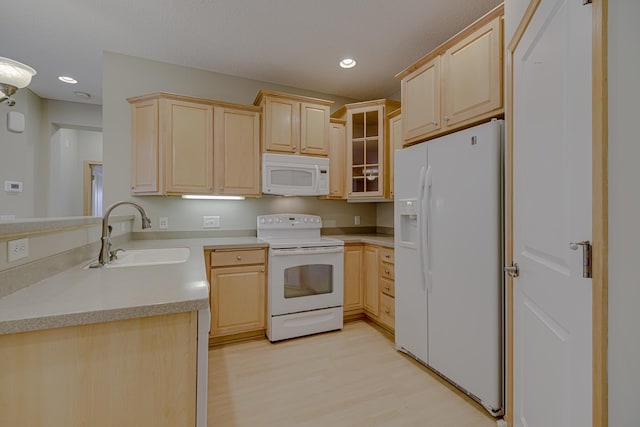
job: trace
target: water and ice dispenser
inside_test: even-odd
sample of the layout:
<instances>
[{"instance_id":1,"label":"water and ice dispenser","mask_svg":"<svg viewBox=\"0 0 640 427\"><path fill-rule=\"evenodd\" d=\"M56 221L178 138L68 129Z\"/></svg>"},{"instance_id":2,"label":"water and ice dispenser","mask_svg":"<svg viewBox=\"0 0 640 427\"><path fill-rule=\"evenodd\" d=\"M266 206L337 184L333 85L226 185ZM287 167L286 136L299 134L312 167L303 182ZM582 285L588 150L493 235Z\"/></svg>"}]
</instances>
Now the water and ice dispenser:
<instances>
[{"instance_id":1,"label":"water and ice dispenser","mask_svg":"<svg viewBox=\"0 0 640 427\"><path fill-rule=\"evenodd\" d=\"M418 203L417 199L406 199L398 201L396 205L399 215L399 229L400 240L399 244L408 247L415 247L418 240Z\"/></svg>"}]
</instances>

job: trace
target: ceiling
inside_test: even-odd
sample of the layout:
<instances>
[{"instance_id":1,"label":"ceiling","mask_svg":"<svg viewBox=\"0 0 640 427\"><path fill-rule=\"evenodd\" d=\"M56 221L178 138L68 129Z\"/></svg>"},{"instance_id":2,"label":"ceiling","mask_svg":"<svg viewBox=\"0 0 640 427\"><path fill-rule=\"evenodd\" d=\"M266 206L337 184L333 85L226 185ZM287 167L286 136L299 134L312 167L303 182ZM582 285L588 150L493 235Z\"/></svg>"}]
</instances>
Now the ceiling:
<instances>
[{"instance_id":1,"label":"ceiling","mask_svg":"<svg viewBox=\"0 0 640 427\"><path fill-rule=\"evenodd\" d=\"M107 51L176 64L362 100L391 96L400 89L394 75L500 3L495 0L160 0L31 0L13 1L0 28L0 55L24 62L38 71L29 88L39 96L44 98L102 104L102 52ZM338 68L338 61L345 57L354 57L358 66L349 70ZM80 82L72 86L56 80L59 75L73 76ZM74 96L73 90L91 93L91 100L84 101Z\"/></svg>"}]
</instances>

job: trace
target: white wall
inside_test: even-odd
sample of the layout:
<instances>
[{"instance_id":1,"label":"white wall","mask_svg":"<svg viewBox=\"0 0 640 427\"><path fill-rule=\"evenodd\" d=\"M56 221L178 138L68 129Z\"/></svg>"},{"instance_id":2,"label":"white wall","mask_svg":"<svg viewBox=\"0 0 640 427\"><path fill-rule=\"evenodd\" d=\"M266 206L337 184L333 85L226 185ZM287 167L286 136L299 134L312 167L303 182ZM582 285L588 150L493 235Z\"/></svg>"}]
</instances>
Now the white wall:
<instances>
[{"instance_id":1,"label":"white wall","mask_svg":"<svg viewBox=\"0 0 640 427\"><path fill-rule=\"evenodd\" d=\"M135 200L145 208L156 225L158 216L169 216L169 230L202 230L202 215L221 215L222 229L256 229L256 215L289 211L320 214L327 225L334 224L339 227L354 226L353 215L360 215L362 226L376 226L376 207L372 204L348 204L342 201L321 201L310 197L298 198L264 197L259 199L236 202L183 200L175 197L132 197L130 193L130 107L126 98L162 91L246 104L251 104L260 89L269 89L327 99L336 101L332 111L344 104L355 100L226 75L175 65L106 52L103 57L104 185L104 207L119 200ZM136 229L141 225L136 219Z\"/></svg>"},{"instance_id":2,"label":"white wall","mask_svg":"<svg viewBox=\"0 0 640 427\"><path fill-rule=\"evenodd\" d=\"M38 190L35 203L36 211L36 216L58 216L50 209L56 205L56 200L52 198L52 192L57 193L56 189L52 188L53 183L49 179L51 175L57 173L50 170L51 166L50 139L61 128L80 130L102 131L102 106L84 103L79 103L46 99L42 99L41 136L40 146L35 155L39 173L37 174L38 184ZM82 210L73 209L74 215L82 215ZM98 160L102 158L100 154L100 158L86 160Z\"/></svg>"},{"instance_id":3,"label":"white wall","mask_svg":"<svg viewBox=\"0 0 640 427\"><path fill-rule=\"evenodd\" d=\"M640 256L640 158L640 140L637 128L640 96L640 50L637 45L640 40L640 2L636 0L609 0L608 44L609 50L608 72L609 80L609 287L609 427L635 427L640 425L640 296L640 278L637 267Z\"/></svg>"},{"instance_id":4,"label":"white wall","mask_svg":"<svg viewBox=\"0 0 640 427\"><path fill-rule=\"evenodd\" d=\"M49 191L47 216L53 217L82 216L84 209L84 161L88 160L95 161L102 161L102 132L61 128L51 137L49 155L50 161L48 186Z\"/></svg>"},{"instance_id":5,"label":"white wall","mask_svg":"<svg viewBox=\"0 0 640 427\"><path fill-rule=\"evenodd\" d=\"M0 215L14 215L17 219L24 218L30 218L36 216L36 195L38 188L36 153L41 145L40 131L41 113L40 98L27 89L21 89L13 96L16 101L15 107L10 107L5 103L0 104ZM8 131L6 118L9 111L21 112L25 117L25 131L21 133L13 133ZM4 184L6 180L13 181L21 181L23 185L23 193L8 193L4 191Z\"/></svg>"}]
</instances>

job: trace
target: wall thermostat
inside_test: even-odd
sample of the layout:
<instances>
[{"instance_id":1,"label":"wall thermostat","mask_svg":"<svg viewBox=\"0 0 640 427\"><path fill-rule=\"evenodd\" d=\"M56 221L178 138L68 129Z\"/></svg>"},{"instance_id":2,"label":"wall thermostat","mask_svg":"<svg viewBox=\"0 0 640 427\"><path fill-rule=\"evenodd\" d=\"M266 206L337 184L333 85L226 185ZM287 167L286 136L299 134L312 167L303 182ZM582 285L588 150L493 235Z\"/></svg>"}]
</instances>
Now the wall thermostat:
<instances>
[{"instance_id":1,"label":"wall thermostat","mask_svg":"<svg viewBox=\"0 0 640 427\"><path fill-rule=\"evenodd\" d=\"M12 181L5 181L4 186L5 191L8 192L22 192L23 188L23 184L22 182Z\"/></svg>"},{"instance_id":2,"label":"wall thermostat","mask_svg":"<svg viewBox=\"0 0 640 427\"><path fill-rule=\"evenodd\" d=\"M9 111L7 114L7 127L9 131L16 133L20 133L24 132L25 128L25 117L22 113L15 111Z\"/></svg>"}]
</instances>

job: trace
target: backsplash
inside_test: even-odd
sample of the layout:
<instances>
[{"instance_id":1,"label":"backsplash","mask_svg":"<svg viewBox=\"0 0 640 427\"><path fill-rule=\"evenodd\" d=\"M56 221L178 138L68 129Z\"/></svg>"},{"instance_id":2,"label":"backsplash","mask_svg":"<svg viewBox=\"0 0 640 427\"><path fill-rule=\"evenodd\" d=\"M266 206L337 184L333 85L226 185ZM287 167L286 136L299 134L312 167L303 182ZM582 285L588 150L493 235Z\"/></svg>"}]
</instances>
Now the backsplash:
<instances>
[{"instance_id":1,"label":"backsplash","mask_svg":"<svg viewBox=\"0 0 640 427\"><path fill-rule=\"evenodd\" d=\"M98 256L100 248L101 226L101 218L91 217L76 217L78 218L49 219L0 223L0 298L73 266ZM133 216L113 217L110 223L115 226L112 234L114 244L121 244L130 240ZM8 262L8 242L17 239L28 239L29 256L15 261Z\"/></svg>"}]
</instances>

